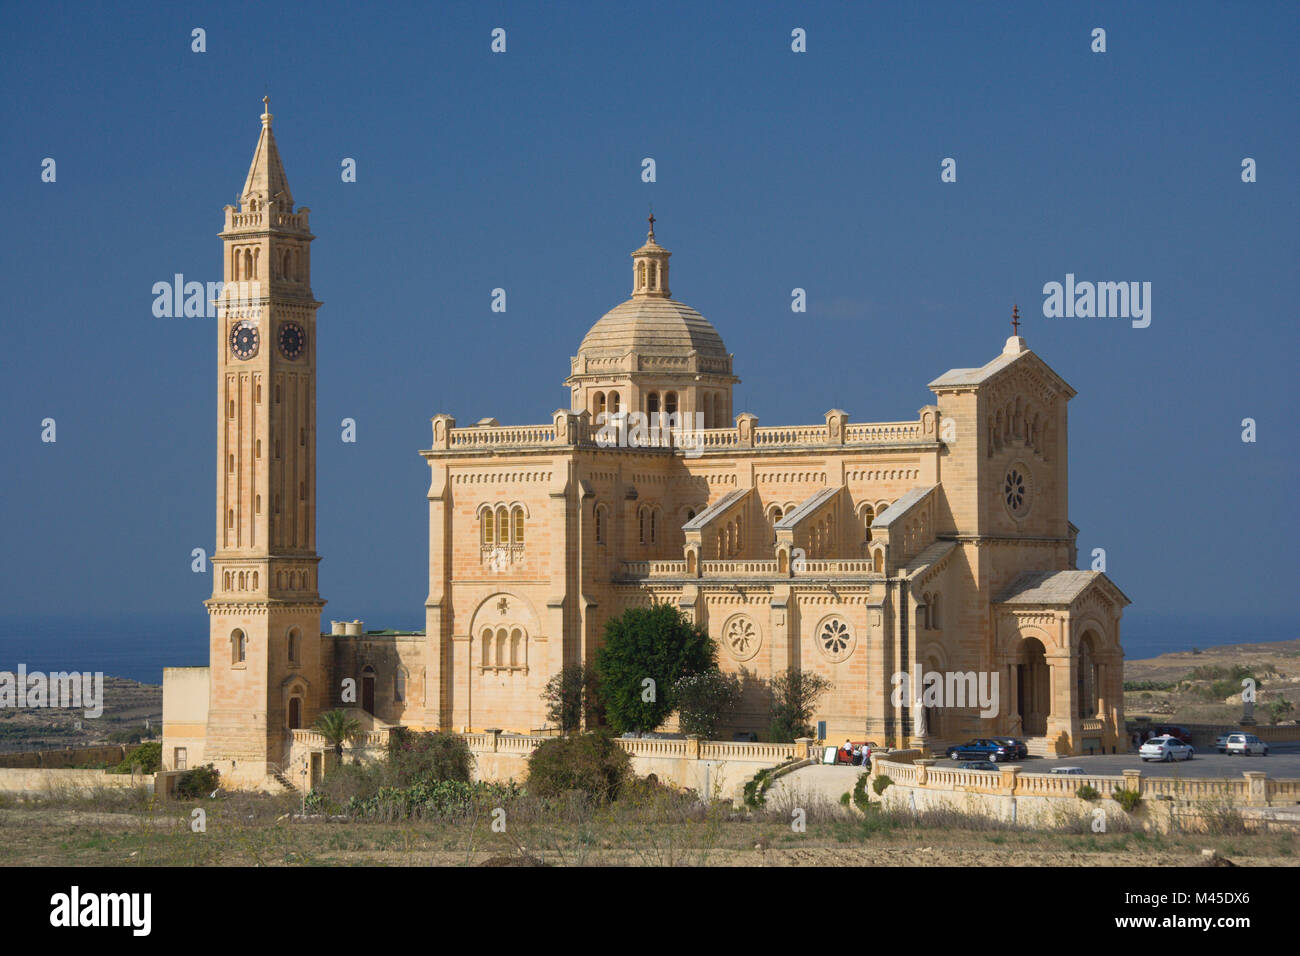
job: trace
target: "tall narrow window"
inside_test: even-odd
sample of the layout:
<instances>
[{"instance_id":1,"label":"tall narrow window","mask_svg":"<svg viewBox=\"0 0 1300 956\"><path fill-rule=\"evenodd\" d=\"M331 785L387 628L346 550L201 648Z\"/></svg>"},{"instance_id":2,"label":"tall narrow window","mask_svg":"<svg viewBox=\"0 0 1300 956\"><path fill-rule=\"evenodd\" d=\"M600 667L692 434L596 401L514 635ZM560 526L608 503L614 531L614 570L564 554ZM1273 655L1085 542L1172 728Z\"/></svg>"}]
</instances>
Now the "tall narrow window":
<instances>
[{"instance_id":1,"label":"tall narrow window","mask_svg":"<svg viewBox=\"0 0 1300 956\"><path fill-rule=\"evenodd\" d=\"M657 392L650 392L646 398L646 413L653 416L659 412L659 396Z\"/></svg>"},{"instance_id":2,"label":"tall narrow window","mask_svg":"<svg viewBox=\"0 0 1300 956\"><path fill-rule=\"evenodd\" d=\"M297 628L291 628L288 633L287 650L289 663L294 664L299 663L300 657L300 634Z\"/></svg>"},{"instance_id":3,"label":"tall narrow window","mask_svg":"<svg viewBox=\"0 0 1300 956\"><path fill-rule=\"evenodd\" d=\"M232 664L244 663L246 661L247 645L247 641L245 633L240 629L235 629L232 633L231 638Z\"/></svg>"},{"instance_id":4,"label":"tall narrow window","mask_svg":"<svg viewBox=\"0 0 1300 956\"><path fill-rule=\"evenodd\" d=\"M483 526L483 541L484 545L493 545L495 540L494 535L494 512L489 508L483 512L482 524Z\"/></svg>"},{"instance_id":5,"label":"tall narrow window","mask_svg":"<svg viewBox=\"0 0 1300 956\"><path fill-rule=\"evenodd\" d=\"M608 396L608 412L611 414L617 414L620 409L620 399L618 391L611 391Z\"/></svg>"},{"instance_id":6,"label":"tall narrow window","mask_svg":"<svg viewBox=\"0 0 1300 956\"><path fill-rule=\"evenodd\" d=\"M671 391L664 394L664 411L668 414L673 415L677 413L678 409L677 392Z\"/></svg>"},{"instance_id":7,"label":"tall narrow window","mask_svg":"<svg viewBox=\"0 0 1300 956\"><path fill-rule=\"evenodd\" d=\"M594 525L595 539L597 543L604 543L603 524L603 508L598 506L594 511Z\"/></svg>"},{"instance_id":8,"label":"tall narrow window","mask_svg":"<svg viewBox=\"0 0 1300 956\"><path fill-rule=\"evenodd\" d=\"M395 675L394 682L394 700L399 703L404 702L406 698L406 684L407 676L404 669L399 667Z\"/></svg>"},{"instance_id":9,"label":"tall narrow window","mask_svg":"<svg viewBox=\"0 0 1300 956\"><path fill-rule=\"evenodd\" d=\"M650 543L656 543L656 523L657 512L652 509L649 516L650 520Z\"/></svg>"},{"instance_id":10,"label":"tall narrow window","mask_svg":"<svg viewBox=\"0 0 1300 956\"><path fill-rule=\"evenodd\" d=\"M645 511L643 509L638 512L638 521L639 543L644 545L646 542L646 530Z\"/></svg>"},{"instance_id":11,"label":"tall narrow window","mask_svg":"<svg viewBox=\"0 0 1300 956\"><path fill-rule=\"evenodd\" d=\"M513 511L513 522L514 544L519 545L524 545L524 513L522 508L516 507Z\"/></svg>"},{"instance_id":12,"label":"tall narrow window","mask_svg":"<svg viewBox=\"0 0 1300 956\"><path fill-rule=\"evenodd\" d=\"M499 507L496 512L499 544L504 545L509 543L509 536L510 528L509 519L507 511L504 507Z\"/></svg>"}]
</instances>

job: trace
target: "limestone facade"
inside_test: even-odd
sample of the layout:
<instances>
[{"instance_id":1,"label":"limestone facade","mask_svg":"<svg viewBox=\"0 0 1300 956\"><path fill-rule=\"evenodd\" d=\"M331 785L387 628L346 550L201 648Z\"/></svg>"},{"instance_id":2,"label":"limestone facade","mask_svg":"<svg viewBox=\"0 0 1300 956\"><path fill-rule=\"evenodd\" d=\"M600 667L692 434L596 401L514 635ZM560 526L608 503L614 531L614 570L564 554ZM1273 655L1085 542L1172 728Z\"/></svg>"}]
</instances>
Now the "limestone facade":
<instances>
[{"instance_id":1,"label":"limestone facade","mask_svg":"<svg viewBox=\"0 0 1300 956\"><path fill-rule=\"evenodd\" d=\"M530 732L546 727L543 685L568 662L593 662L606 620L632 606L671 601L718 640L722 668L748 675L744 704L727 731L762 733L768 722L764 682L790 666L825 675L833 684L815 714L830 738L933 747L974 736L1021 734L1041 753L1115 746L1122 730L1120 617L1128 599L1102 573L1075 571L1077 530L1068 519L1067 404L1076 393L1016 334L982 367L951 370L929 383L936 398L905 421L857 422L838 408L813 425L769 426L733 409L734 360L716 329L694 309L670 297L668 251L650 234L633 254L632 296L593 325L569 363L568 403L543 424L503 426L490 418L466 427L445 413L431 418L431 447L420 452L429 468L429 576L425 633L366 632L349 624L321 633L315 545L315 311L310 285L308 209L294 209L267 113L239 210L227 206L224 240L227 281L254 278L267 284L253 309L223 311L218 352L217 528L204 758L239 775L238 761L282 767L294 738L324 708L355 705L382 726ZM997 675L996 713L981 718L979 705L893 693L901 673ZM164 721L195 748L194 722L179 705Z\"/></svg>"}]
</instances>

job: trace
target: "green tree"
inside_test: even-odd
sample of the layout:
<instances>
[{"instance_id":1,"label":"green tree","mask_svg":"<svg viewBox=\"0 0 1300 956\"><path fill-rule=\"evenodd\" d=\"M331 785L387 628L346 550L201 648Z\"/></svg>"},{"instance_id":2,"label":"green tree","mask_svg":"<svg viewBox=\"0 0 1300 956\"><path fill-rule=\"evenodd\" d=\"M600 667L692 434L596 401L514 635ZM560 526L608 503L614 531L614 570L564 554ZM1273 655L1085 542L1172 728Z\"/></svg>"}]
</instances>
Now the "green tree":
<instances>
[{"instance_id":1,"label":"green tree","mask_svg":"<svg viewBox=\"0 0 1300 956\"><path fill-rule=\"evenodd\" d=\"M680 728L683 733L697 735L706 739L713 739L724 716L735 710L741 699L741 681L735 674L724 674L715 668L679 678L672 687L672 694L677 706Z\"/></svg>"},{"instance_id":2,"label":"green tree","mask_svg":"<svg viewBox=\"0 0 1300 956\"><path fill-rule=\"evenodd\" d=\"M1272 724L1277 724L1288 717L1295 707L1289 699L1279 697L1269 703L1268 710Z\"/></svg>"},{"instance_id":3,"label":"green tree","mask_svg":"<svg viewBox=\"0 0 1300 956\"><path fill-rule=\"evenodd\" d=\"M319 715L312 729L322 735L333 748L337 759L341 764L344 743L358 738L362 733L361 724L353 717L340 709L323 713Z\"/></svg>"},{"instance_id":4,"label":"green tree","mask_svg":"<svg viewBox=\"0 0 1300 956\"><path fill-rule=\"evenodd\" d=\"M674 683L681 677L716 668L716 644L703 630L692 624L678 608L665 602L642 608L631 608L606 623L604 644L597 653L595 664L600 694L610 727L617 733L652 730L658 727L676 707L672 691Z\"/></svg>"},{"instance_id":5,"label":"green tree","mask_svg":"<svg viewBox=\"0 0 1300 956\"><path fill-rule=\"evenodd\" d=\"M588 728L600 722L601 713L596 674L580 663L566 664L559 672L551 676L544 688L542 698L547 707L547 720L559 726L564 734L580 731L585 716Z\"/></svg>"},{"instance_id":6,"label":"green tree","mask_svg":"<svg viewBox=\"0 0 1300 956\"><path fill-rule=\"evenodd\" d=\"M771 739L775 742L791 742L800 737L813 737L815 733L811 723L817 701L832 687L832 681L821 675L791 667L772 678L772 720L770 730Z\"/></svg>"}]
</instances>

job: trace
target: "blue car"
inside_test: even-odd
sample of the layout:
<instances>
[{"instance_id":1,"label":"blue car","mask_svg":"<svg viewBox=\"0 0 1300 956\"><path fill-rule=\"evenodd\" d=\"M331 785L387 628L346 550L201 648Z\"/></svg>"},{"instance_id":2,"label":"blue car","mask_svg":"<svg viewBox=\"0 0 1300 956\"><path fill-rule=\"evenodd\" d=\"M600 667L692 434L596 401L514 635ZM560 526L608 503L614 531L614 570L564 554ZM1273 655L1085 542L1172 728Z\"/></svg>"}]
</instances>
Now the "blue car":
<instances>
[{"instance_id":1,"label":"blue car","mask_svg":"<svg viewBox=\"0 0 1300 956\"><path fill-rule=\"evenodd\" d=\"M1004 744L995 739L981 738L966 742L965 744L948 747L947 756L952 760L983 759L994 762L1015 760L1018 756L1017 749L1014 745Z\"/></svg>"}]
</instances>

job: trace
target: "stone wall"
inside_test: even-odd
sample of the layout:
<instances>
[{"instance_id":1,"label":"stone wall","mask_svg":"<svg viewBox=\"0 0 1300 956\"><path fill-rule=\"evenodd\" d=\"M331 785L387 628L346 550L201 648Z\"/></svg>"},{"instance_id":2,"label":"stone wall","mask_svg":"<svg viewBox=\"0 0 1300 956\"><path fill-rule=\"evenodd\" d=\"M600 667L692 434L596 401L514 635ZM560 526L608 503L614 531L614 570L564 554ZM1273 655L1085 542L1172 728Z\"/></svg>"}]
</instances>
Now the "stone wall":
<instances>
[{"instance_id":1,"label":"stone wall","mask_svg":"<svg viewBox=\"0 0 1300 956\"><path fill-rule=\"evenodd\" d=\"M73 748L0 754L0 768L69 768L91 764L119 763L125 756L127 749L124 745L106 745L95 747Z\"/></svg>"},{"instance_id":2,"label":"stone wall","mask_svg":"<svg viewBox=\"0 0 1300 956\"><path fill-rule=\"evenodd\" d=\"M31 797L36 796L55 796L71 792L88 792L103 788L123 789L134 787L153 788L153 775L112 774L99 770L28 768L0 768L0 793Z\"/></svg>"}]
</instances>

